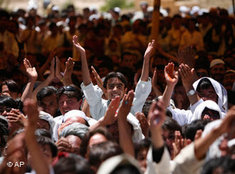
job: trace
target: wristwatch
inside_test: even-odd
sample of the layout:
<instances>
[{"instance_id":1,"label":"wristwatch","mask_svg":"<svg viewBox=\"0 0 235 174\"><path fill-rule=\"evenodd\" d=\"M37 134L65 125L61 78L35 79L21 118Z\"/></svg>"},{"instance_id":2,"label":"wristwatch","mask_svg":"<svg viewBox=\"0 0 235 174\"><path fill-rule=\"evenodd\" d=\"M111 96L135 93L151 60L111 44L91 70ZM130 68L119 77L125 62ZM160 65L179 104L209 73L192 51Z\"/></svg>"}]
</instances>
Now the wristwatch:
<instances>
[{"instance_id":1,"label":"wristwatch","mask_svg":"<svg viewBox=\"0 0 235 174\"><path fill-rule=\"evenodd\" d=\"M192 89L187 92L187 96L192 96L197 92L193 89Z\"/></svg>"}]
</instances>

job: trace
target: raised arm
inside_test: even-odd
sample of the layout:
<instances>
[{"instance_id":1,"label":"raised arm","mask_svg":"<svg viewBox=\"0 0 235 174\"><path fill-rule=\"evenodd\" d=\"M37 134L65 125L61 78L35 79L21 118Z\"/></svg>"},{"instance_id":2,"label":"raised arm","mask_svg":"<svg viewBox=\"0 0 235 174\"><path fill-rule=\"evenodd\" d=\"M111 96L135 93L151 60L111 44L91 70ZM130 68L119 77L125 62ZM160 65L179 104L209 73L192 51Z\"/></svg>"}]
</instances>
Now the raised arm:
<instances>
[{"instance_id":1,"label":"raised arm","mask_svg":"<svg viewBox=\"0 0 235 174\"><path fill-rule=\"evenodd\" d=\"M164 145L164 141L162 135L162 125L164 122L166 117L165 113L165 109L164 104L162 100L157 101L159 102L154 101L151 106L149 110L148 116L148 120L150 125L151 138L153 147L157 149L162 148Z\"/></svg>"},{"instance_id":2,"label":"raised arm","mask_svg":"<svg viewBox=\"0 0 235 174\"><path fill-rule=\"evenodd\" d=\"M74 63L71 57L69 57L66 62L64 74L63 81L62 81L65 86L71 85L72 83L72 78L71 78L73 70L74 64Z\"/></svg>"},{"instance_id":3,"label":"raised arm","mask_svg":"<svg viewBox=\"0 0 235 174\"><path fill-rule=\"evenodd\" d=\"M116 112L119 106L120 102L120 98L121 97L117 96L113 99L112 99L104 116L104 118L103 116L100 120L99 119L97 123L93 125L89 128L91 132L93 130L94 130L99 127L105 127L105 126L113 124L117 119L117 117Z\"/></svg>"},{"instance_id":4,"label":"raised arm","mask_svg":"<svg viewBox=\"0 0 235 174\"><path fill-rule=\"evenodd\" d=\"M32 93L33 91L34 85L38 77L38 75L35 67L32 67L29 60L26 57L23 62L25 67L25 68L28 78L29 79L27 84L21 97L21 101L24 102L26 98L30 98L32 97Z\"/></svg>"},{"instance_id":5,"label":"raised arm","mask_svg":"<svg viewBox=\"0 0 235 174\"><path fill-rule=\"evenodd\" d=\"M86 57L86 53L84 48L80 45L78 41L78 38L75 34L73 37L73 44L78 52L80 53L81 57L82 68L82 72L83 82L85 86L89 85L92 81L91 80L90 74L87 61Z\"/></svg>"},{"instance_id":6,"label":"raised arm","mask_svg":"<svg viewBox=\"0 0 235 174\"><path fill-rule=\"evenodd\" d=\"M164 103L165 108L169 106L171 97L173 92L174 88L178 81L178 71L175 71L174 68L174 64L172 63L168 63L167 67L166 65L164 71L165 79L167 84L164 91L163 95L163 99L162 99Z\"/></svg>"},{"instance_id":7,"label":"raised arm","mask_svg":"<svg viewBox=\"0 0 235 174\"><path fill-rule=\"evenodd\" d=\"M42 82L33 92L32 97L32 99L36 100L36 96L39 91L44 87L48 86L52 81L55 77L54 66L55 62L55 58L51 61L50 74L47 78L47 79Z\"/></svg>"},{"instance_id":8,"label":"raised arm","mask_svg":"<svg viewBox=\"0 0 235 174\"><path fill-rule=\"evenodd\" d=\"M233 139L234 137L234 132L232 132L230 131L233 130L234 130L235 116L235 106L233 106L227 113L222 122L219 126L213 129L212 130L212 131L203 137L202 137L197 140L195 140L195 145L194 149L196 158L199 160L205 157L206 154L211 144L219 137L223 134L227 132L229 136L231 133L233 134Z\"/></svg>"},{"instance_id":9,"label":"raised arm","mask_svg":"<svg viewBox=\"0 0 235 174\"><path fill-rule=\"evenodd\" d=\"M192 85L197 79L197 77L195 73L194 68L190 68L187 64L180 64L179 69L179 73L181 77L182 82L186 92L190 102L190 104L194 105L192 104L196 103L199 99L199 97L194 89Z\"/></svg>"},{"instance_id":10,"label":"raised arm","mask_svg":"<svg viewBox=\"0 0 235 174\"><path fill-rule=\"evenodd\" d=\"M162 92L160 91L158 86L157 83L157 74L156 67L153 72L153 75L151 83L152 81L152 88L156 96L162 96Z\"/></svg>"},{"instance_id":11,"label":"raised arm","mask_svg":"<svg viewBox=\"0 0 235 174\"><path fill-rule=\"evenodd\" d=\"M104 94L106 99L107 99L107 95L106 92L107 92L105 88L103 86L103 82L101 78L93 66L91 66L92 73L95 79L97 84L99 87L100 88L102 89L103 94Z\"/></svg>"},{"instance_id":12,"label":"raised arm","mask_svg":"<svg viewBox=\"0 0 235 174\"><path fill-rule=\"evenodd\" d=\"M28 121L26 125L25 126L25 137L26 145L31 156L32 162L32 167L36 172L38 174L48 174L50 173L49 164L47 164L47 162L44 158L44 156L36 139L35 132L37 126L37 122L39 117L39 113L37 109L37 105L35 100L29 99L27 99L24 103L24 110L28 117Z\"/></svg>"},{"instance_id":13,"label":"raised arm","mask_svg":"<svg viewBox=\"0 0 235 174\"><path fill-rule=\"evenodd\" d=\"M149 69L150 59L154 52L154 49L156 45L155 44L155 40L151 40L153 41L149 42L148 46L145 52L144 57L143 65L140 79L142 80L140 81L148 81L149 73Z\"/></svg>"},{"instance_id":14,"label":"raised arm","mask_svg":"<svg viewBox=\"0 0 235 174\"><path fill-rule=\"evenodd\" d=\"M124 152L130 155L134 156L134 146L132 140L132 131L130 126L127 121L127 115L129 114L132 104L134 96L134 91L132 90L125 94L117 115L118 119L119 138L119 142Z\"/></svg>"}]
</instances>

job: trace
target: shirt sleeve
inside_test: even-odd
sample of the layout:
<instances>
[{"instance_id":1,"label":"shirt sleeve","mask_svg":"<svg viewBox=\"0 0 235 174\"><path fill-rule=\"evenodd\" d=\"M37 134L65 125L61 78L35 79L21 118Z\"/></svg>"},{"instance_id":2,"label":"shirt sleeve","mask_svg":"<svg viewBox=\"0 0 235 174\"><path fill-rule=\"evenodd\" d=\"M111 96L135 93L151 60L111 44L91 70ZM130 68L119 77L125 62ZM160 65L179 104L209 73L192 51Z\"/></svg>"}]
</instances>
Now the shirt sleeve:
<instances>
[{"instance_id":1,"label":"shirt sleeve","mask_svg":"<svg viewBox=\"0 0 235 174\"><path fill-rule=\"evenodd\" d=\"M100 91L101 89L95 86L91 83L90 84L86 86L82 83L81 86L81 88L88 103L89 104L90 112L93 118L97 120L101 118L104 114L107 108L107 105L104 104L106 103L102 101L102 92Z\"/></svg>"},{"instance_id":2,"label":"shirt sleeve","mask_svg":"<svg viewBox=\"0 0 235 174\"><path fill-rule=\"evenodd\" d=\"M184 110L176 108L174 108L170 105L167 109L172 113L172 118L177 121L180 126L182 126L186 124L190 124L189 123L191 119L193 114L192 113L190 110Z\"/></svg>"},{"instance_id":3,"label":"shirt sleeve","mask_svg":"<svg viewBox=\"0 0 235 174\"><path fill-rule=\"evenodd\" d=\"M142 109L147 98L151 92L152 85L151 84L151 78L148 78L148 81L143 81L139 80L136 86L135 91L135 96L133 101L133 105L131 109L131 112L134 116L136 112L142 112Z\"/></svg>"}]
</instances>

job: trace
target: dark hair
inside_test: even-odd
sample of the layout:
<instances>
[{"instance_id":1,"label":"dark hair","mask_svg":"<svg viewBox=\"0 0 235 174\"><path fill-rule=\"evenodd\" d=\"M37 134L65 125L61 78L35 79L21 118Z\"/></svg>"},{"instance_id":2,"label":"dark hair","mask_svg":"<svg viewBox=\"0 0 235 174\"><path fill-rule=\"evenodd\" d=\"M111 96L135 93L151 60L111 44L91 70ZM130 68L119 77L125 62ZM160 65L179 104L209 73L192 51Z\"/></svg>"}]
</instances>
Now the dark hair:
<instances>
[{"instance_id":1,"label":"dark hair","mask_svg":"<svg viewBox=\"0 0 235 174\"><path fill-rule=\"evenodd\" d=\"M205 78L204 78L201 80L200 81L198 84L196 91L200 92L200 90L205 89L209 89L207 88L212 87L214 89L212 84L209 79Z\"/></svg>"},{"instance_id":2,"label":"dark hair","mask_svg":"<svg viewBox=\"0 0 235 174\"><path fill-rule=\"evenodd\" d=\"M3 112L5 110L9 111L13 108L16 108L17 110L17 106L18 106L16 101L12 98L9 96L2 95L1 97L0 95L0 109L1 107L0 111L1 110L0 112Z\"/></svg>"},{"instance_id":3,"label":"dark hair","mask_svg":"<svg viewBox=\"0 0 235 174\"><path fill-rule=\"evenodd\" d=\"M51 22L48 27L50 31L51 30L55 28L59 28L55 25L57 24L53 22Z\"/></svg>"},{"instance_id":4,"label":"dark hair","mask_svg":"<svg viewBox=\"0 0 235 174\"><path fill-rule=\"evenodd\" d=\"M189 124L184 126L182 129L184 137L191 140L192 141L194 141L195 135L197 131L198 130L202 130L203 132L205 125L209 122L206 120L194 120L193 122Z\"/></svg>"},{"instance_id":5,"label":"dark hair","mask_svg":"<svg viewBox=\"0 0 235 174\"><path fill-rule=\"evenodd\" d=\"M42 101L42 99L48 96L51 96L52 94L56 94L57 90L55 87L51 86L47 86L43 88L37 93L37 101L40 101L38 102Z\"/></svg>"},{"instance_id":6,"label":"dark hair","mask_svg":"<svg viewBox=\"0 0 235 174\"><path fill-rule=\"evenodd\" d=\"M216 158L208 160L205 164L204 162L204 164L201 174L211 174L215 173L215 170L220 169L221 169L221 172L218 173L223 174L230 174L234 173L235 169L235 160L230 158L231 157L226 156L224 157Z\"/></svg>"},{"instance_id":7,"label":"dark hair","mask_svg":"<svg viewBox=\"0 0 235 174\"><path fill-rule=\"evenodd\" d=\"M94 172L91 168L90 165L86 159L79 155L71 154L69 154L69 156L61 158L59 160L54 166L54 170L55 174L62 174L66 173L75 174L94 174Z\"/></svg>"},{"instance_id":8,"label":"dark hair","mask_svg":"<svg viewBox=\"0 0 235 174\"><path fill-rule=\"evenodd\" d=\"M106 87L107 89L107 83L109 79L114 78L119 78L117 79L121 80L122 83L124 83L124 86L127 87L127 81L125 76L120 72L110 72L105 78L103 85L105 89Z\"/></svg>"},{"instance_id":9,"label":"dark hair","mask_svg":"<svg viewBox=\"0 0 235 174\"><path fill-rule=\"evenodd\" d=\"M98 168L103 161L111 157L122 154L123 152L122 148L116 143L111 141L107 141L97 144L93 145L90 149L89 154L89 163L93 166L97 168Z\"/></svg>"},{"instance_id":10,"label":"dark hair","mask_svg":"<svg viewBox=\"0 0 235 174\"><path fill-rule=\"evenodd\" d=\"M6 143L7 143L7 139L9 134L8 125L8 121L6 119L2 118L0 118L0 148L5 147ZM1 117L3 117L2 115Z\"/></svg>"},{"instance_id":11,"label":"dark hair","mask_svg":"<svg viewBox=\"0 0 235 174\"><path fill-rule=\"evenodd\" d=\"M109 131L107 129L103 127L100 127L96 129L88 132L82 140L80 148L80 154L85 157L85 156L87 152L88 144L91 137L96 134L101 134L105 136L107 140L111 140L112 142L113 138Z\"/></svg>"},{"instance_id":12,"label":"dark hair","mask_svg":"<svg viewBox=\"0 0 235 174\"><path fill-rule=\"evenodd\" d=\"M165 121L164 122L162 126L162 128L166 130L172 131L175 132L173 131L178 131L182 132L182 128L181 127L178 123L178 122L171 118L167 116Z\"/></svg>"},{"instance_id":13,"label":"dark hair","mask_svg":"<svg viewBox=\"0 0 235 174\"><path fill-rule=\"evenodd\" d=\"M120 165L113 170L110 174L141 174L139 171L134 165L130 164L124 164Z\"/></svg>"},{"instance_id":14,"label":"dark hair","mask_svg":"<svg viewBox=\"0 0 235 174\"><path fill-rule=\"evenodd\" d=\"M58 99L62 96L60 95L65 95L70 98L71 98L75 97L78 101L82 99L83 98L83 94L81 90L77 87L74 85L70 85L68 86L64 86L58 89L57 92L57 99L60 100Z\"/></svg>"},{"instance_id":15,"label":"dark hair","mask_svg":"<svg viewBox=\"0 0 235 174\"><path fill-rule=\"evenodd\" d=\"M0 89L2 93L2 86L5 85L7 86L10 92L18 92L16 93L20 92L18 84L17 84L14 80L11 79L3 81L1 85L1 89Z\"/></svg>"},{"instance_id":16,"label":"dark hair","mask_svg":"<svg viewBox=\"0 0 235 174\"><path fill-rule=\"evenodd\" d=\"M140 151L144 150L145 149L149 149L149 148L151 144L151 143L150 139L146 138L144 139L143 139L139 141L134 143L135 153L135 157L136 159Z\"/></svg>"},{"instance_id":17,"label":"dark hair","mask_svg":"<svg viewBox=\"0 0 235 174\"><path fill-rule=\"evenodd\" d=\"M43 136L51 139L52 137L51 133L49 131L45 129L36 129L35 134L37 136Z\"/></svg>"},{"instance_id":18,"label":"dark hair","mask_svg":"<svg viewBox=\"0 0 235 174\"><path fill-rule=\"evenodd\" d=\"M45 145L49 145L50 149L51 149L52 157L56 157L57 155L57 151L58 153L57 147L53 141L49 138L44 136L38 136L37 139L38 144L44 146Z\"/></svg>"}]
</instances>

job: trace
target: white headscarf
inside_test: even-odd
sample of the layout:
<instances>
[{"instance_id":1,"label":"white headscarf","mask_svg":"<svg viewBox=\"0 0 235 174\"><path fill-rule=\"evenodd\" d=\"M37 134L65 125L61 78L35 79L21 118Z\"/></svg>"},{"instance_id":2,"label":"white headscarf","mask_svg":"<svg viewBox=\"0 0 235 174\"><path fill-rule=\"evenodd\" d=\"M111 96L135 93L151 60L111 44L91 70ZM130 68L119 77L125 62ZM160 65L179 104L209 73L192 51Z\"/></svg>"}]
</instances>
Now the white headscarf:
<instances>
[{"instance_id":1,"label":"white headscarf","mask_svg":"<svg viewBox=\"0 0 235 174\"><path fill-rule=\"evenodd\" d=\"M50 132L52 136L53 133L53 129L55 125L55 123L52 116L50 114L43 111L40 111L39 114L39 119L41 119L47 121L50 127Z\"/></svg>"},{"instance_id":2,"label":"white headscarf","mask_svg":"<svg viewBox=\"0 0 235 174\"><path fill-rule=\"evenodd\" d=\"M191 121L190 119L190 123L195 120L197 120L201 119L202 112L203 112L205 108L206 108L219 112L220 119L224 117L224 116L221 112L220 108L219 107L214 101L210 100L207 100L199 104L196 108L194 112Z\"/></svg>"},{"instance_id":3,"label":"white headscarf","mask_svg":"<svg viewBox=\"0 0 235 174\"><path fill-rule=\"evenodd\" d=\"M215 80L209 77L203 77L193 83L194 90L196 90L198 86L198 85L201 80L206 78L207 79L210 81L218 97L218 103L217 103L222 112L226 113L228 109L228 103L227 92L225 88L224 88L222 84L221 84Z\"/></svg>"}]
</instances>

